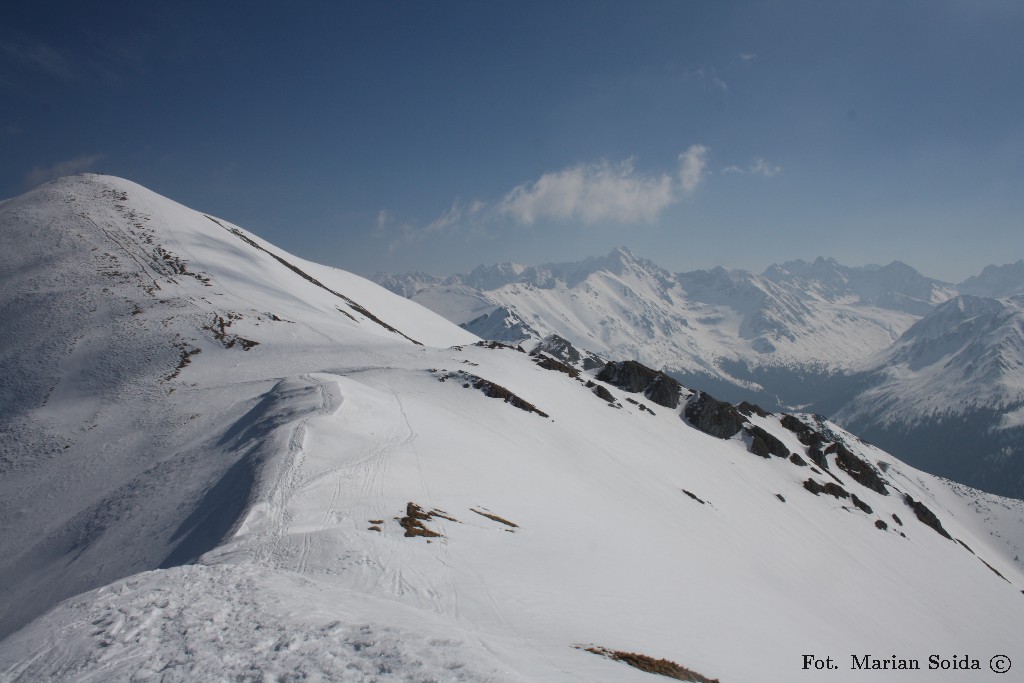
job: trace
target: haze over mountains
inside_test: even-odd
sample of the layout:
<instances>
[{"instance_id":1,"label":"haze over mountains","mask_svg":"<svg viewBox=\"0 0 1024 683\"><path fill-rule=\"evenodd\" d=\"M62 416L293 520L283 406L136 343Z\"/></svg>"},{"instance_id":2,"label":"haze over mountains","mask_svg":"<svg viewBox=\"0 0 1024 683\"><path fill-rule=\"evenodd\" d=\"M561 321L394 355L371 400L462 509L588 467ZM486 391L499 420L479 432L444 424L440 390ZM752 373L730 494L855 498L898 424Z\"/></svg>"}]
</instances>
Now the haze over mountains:
<instances>
[{"instance_id":1,"label":"haze over mountains","mask_svg":"<svg viewBox=\"0 0 1024 683\"><path fill-rule=\"evenodd\" d=\"M482 337L514 342L555 334L605 357L635 358L727 400L754 400L780 408L797 406L828 415L920 467L1005 495L1024 496L1024 433L1020 430L1024 405L1024 337L1021 314L1024 262L991 267L957 285L932 279L897 261L884 266L845 267L833 259L785 262L758 273L720 268L674 274L620 247L605 257L528 268L510 263L479 267L465 275L446 276L378 274L380 284L436 311Z\"/></svg>"},{"instance_id":2,"label":"haze over mountains","mask_svg":"<svg viewBox=\"0 0 1024 683\"><path fill-rule=\"evenodd\" d=\"M788 682L800 677L807 653L839 662L831 681L892 681L888 671L851 669L851 655L921 662L898 680L935 681L987 680L1004 680L986 668L995 654L1024 662L1019 634L1024 630L1024 504L923 473L822 419L722 403L629 359L599 360L553 336L534 350L489 343L410 301L354 275L299 259L223 219L193 211L124 179L89 175L58 180L0 205L0 335L4 372L0 393L0 678L13 681L66 680L659 681L637 665L681 672L692 680ZM658 272L618 251L592 276L581 277L560 312L605 314L598 285L637 305L636 317L598 326L610 347L645 320L666 339L651 308L624 285L658 281ZM823 310L793 297L786 306L760 305L750 310L765 339L803 303L805 323L817 325ZM687 324L714 339L716 314L740 328L744 318L725 303L707 304ZM913 314L874 302L860 314L878 327ZM778 334L778 357L818 347ZM524 298L554 305L539 284L515 283ZM679 282L663 275L664 306L680 301ZM838 301L831 310L860 312L853 302ZM934 654L947 668L927 670Z\"/></svg>"}]
</instances>

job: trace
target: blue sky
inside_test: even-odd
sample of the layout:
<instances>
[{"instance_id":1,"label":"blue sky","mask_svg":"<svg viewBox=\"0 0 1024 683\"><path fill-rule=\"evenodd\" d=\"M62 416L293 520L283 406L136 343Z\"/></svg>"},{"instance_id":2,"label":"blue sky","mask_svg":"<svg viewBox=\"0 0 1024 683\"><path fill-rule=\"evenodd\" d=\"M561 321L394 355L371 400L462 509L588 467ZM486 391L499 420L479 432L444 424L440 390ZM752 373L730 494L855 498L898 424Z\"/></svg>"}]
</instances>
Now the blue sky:
<instances>
[{"instance_id":1,"label":"blue sky","mask_svg":"<svg viewBox=\"0 0 1024 683\"><path fill-rule=\"evenodd\" d=\"M173 199L240 224L296 254L363 274L377 270L449 273L499 261L538 263L602 254L621 244L675 271L720 265L759 270L774 262L825 255L850 265L902 260L931 276L958 282L990 264L1024 259L1024 6L1014 1L698 2L416 2L246 3L20 3L6 9L0 33L0 197L10 197L60 174L92 170L127 177Z\"/></svg>"}]
</instances>

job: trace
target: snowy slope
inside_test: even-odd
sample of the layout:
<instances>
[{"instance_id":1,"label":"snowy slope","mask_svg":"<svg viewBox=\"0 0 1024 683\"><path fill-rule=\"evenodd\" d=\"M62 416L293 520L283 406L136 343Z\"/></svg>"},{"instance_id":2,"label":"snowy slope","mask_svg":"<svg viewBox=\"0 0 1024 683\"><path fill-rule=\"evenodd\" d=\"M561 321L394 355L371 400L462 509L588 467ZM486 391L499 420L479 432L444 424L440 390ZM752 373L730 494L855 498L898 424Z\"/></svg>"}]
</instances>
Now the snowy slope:
<instances>
[{"instance_id":1,"label":"snowy slope","mask_svg":"<svg viewBox=\"0 0 1024 683\"><path fill-rule=\"evenodd\" d=\"M266 360L248 340L264 344L270 337L283 348L332 348L353 338L366 339L366 347L411 342L370 317L369 308L386 304L390 319L423 343L446 344L476 339L426 310L347 273L288 259L296 267L309 266L321 285L317 286L232 232L238 228L180 206L127 181L87 176L60 181L3 204L0 220L0 271L3 275L1 344L5 380L0 388L0 465L4 543L14 550L0 558L0 632L4 632L58 599L140 569L154 567L217 541L245 500L214 504L233 509L210 511L226 521L206 539L176 532L187 516L189 500L154 496L172 475L180 481L179 496L201 497L210 481L238 463L239 475L252 476L251 448L217 443L213 430L250 409L277 380L272 366L259 376L205 386L208 402L196 404L191 384L179 380L181 371L255 354ZM209 450L226 453L222 459L208 457ZM240 231L257 246L263 242ZM147 515L134 514L145 505Z\"/></svg>"},{"instance_id":2,"label":"snowy slope","mask_svg":"<svg viewBox=\"0 0 1024 683\"><path fill-rule=\"evenodd\" d=\"M0 678L14 680L231 680L646 681L656 677L584 649L607 648L669 659L720 681L791 681L803 676L803 655L830 656L842 666L829 680L893 680L889 672L850 671L851 654L909 658L972 656L982 663L970 680L1004 680L986 668L994 654L1024 662L1019 634L1024 626L1024 503L977 492L917 471L827 423L722 406L639 366L624 364L580 373L547 357L486 344L433 314L354 276L300 261L222 220L205 217L120 179L80 175L1 205L3 310L22 324L3 331L8 374L3 402L2 575L5 627L19 629L0 642ZM899 675L909 681L964 681L963 672L926 670ZM50 343L54 324L69 341ZM20 624L78 592L29 624Z\"/></svg>"}]
</instances>

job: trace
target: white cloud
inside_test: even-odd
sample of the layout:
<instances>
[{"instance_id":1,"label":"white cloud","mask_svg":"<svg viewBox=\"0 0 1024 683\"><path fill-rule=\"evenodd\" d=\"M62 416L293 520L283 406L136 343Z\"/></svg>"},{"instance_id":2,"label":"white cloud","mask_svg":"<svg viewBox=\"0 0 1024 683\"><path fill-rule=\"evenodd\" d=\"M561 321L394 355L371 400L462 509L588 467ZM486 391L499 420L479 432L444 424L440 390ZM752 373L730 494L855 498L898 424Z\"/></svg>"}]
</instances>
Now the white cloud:
<instances>
[{"instance_id":1,"label":"white cloud","mask_svg":"<svg viewBox=\"0 0 1024 683\"><path fill-rule=\"evenodd\" d=\"M772 164L760 157L755 157L746 168L734 165L728 166L722 169L722 173L759 175L763 177L770 178L782 172L782 165Z\"/></svg>"},{"instance_id":2,"label":"white cloud","mask_svg":"<svg viewBox=\"0 0 1024 683\"><path fill-rule=\"evenodd\" d=\"M692 194L703 180L707 163L708 149L705 145L696 144L690 146L686 151L679 155L680 165L679 177L683 191L688 194Z\"/></svg>"},{"instance_id":3,"label":"white cloud","mask_svg":"<svg viewBox=\"0 0 1024 683\"><path fill-rule=\"evenodd\" d=\"M386 234L388 226L392 221L391 213L386 209L381 209L378 213L374 227L371 233L375 236L383 236Z\"/></svg>"},{"instance_id":4,"label":"white cloud","mask_svg":"<svg viewBox=\"0 0 1024 683\"><path fill-rule=\"evenodd\" d=\"M779 165L771 165L762 158L759 157L754 159L750 167L750 173L757 175L761 175L765 177L772 177L782 172L782 167Z\"/></svg>"},{"instance_id":5,"label":"white cloud","mask_svg":"<svg viewBox=\"0 0 1024 683\"><path fill-rule=\"evenodd\" d=\"M669 174L646 175L637 171L633 158L616 164L605 161L579 165L558 171L545 173L538 180L521 184L512 190L498 203L497 210L523 224L530 225L541 219L571 220L576 218L587 224L606 222L628 223L653 222L662 211L677 200L675 181Z\"/></svg>"},{"instance_id":6,"label":"white cloud","mask_svg":"<svg viewBox=\"0 0 1024 683\"><path fill-rule=\"evenodd\" d=\"M456 199L449 208L431 222L421 226L397 222L386 209L379 212L372 235L391 236L391 249L439 236L487 234L504 218L527 227L543 220L578 221L584 224L614 223L626 225L655 222L665 209L694 193L705 177L709 150L704 145L694 144L678 156L679 165L676 173L645 173L638 171L633 158L616 163L604 160L544 173L537 180L525 182L515 187L494 204L476 200L467 203Z\"/></svg>"},{"instance_id":7,"label":"white cloud","mask_svg":"<svg viewBox=\"0 0 1024 683\"><path fill-rule=\"evenodd\" d=\"M397 220L391 212L385 209L379 211L374 228L370 231L373 236L390 238L389 250L393 251L402 246L418 243L428 238L465 232L467 227L471 228L488 206L483 202L475 200L466 205L457 198L446 211L425 226L416 225L410 222Z\"/></svg>"},{"instance_id":8,"label":"white cloud","mask_svg":"<svg viewBox=\"0 0 1024 683\"><path fill-rule=\"evenodd\" d=\"M58 162L49 166L36 166L28 173L25 179L25 187L32 188L57 178L78 173L87 170L105 156L101 154L94 155L83 155L73 159Z\"/></svg>"},{"instance_id":9,"label":"white cloud","mask_svg":"<svg viewBox=\"0 0 1024 683\"><path fill-rule=\"evenodd\" d=\"M429 224L421 231L425 236L444 232L458 226L462 223L463 218L468 212L463 206L460 200L456 199L450 208Z\"/></svg>"}]
</instances>

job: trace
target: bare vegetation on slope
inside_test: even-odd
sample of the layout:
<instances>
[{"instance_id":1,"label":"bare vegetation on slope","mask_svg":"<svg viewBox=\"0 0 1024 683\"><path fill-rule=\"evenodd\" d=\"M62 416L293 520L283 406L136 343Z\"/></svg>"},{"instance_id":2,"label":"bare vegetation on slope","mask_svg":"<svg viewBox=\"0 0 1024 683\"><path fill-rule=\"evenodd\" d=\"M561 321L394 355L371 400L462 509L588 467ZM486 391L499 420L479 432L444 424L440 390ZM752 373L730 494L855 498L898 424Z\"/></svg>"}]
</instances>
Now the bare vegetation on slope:
<instances>
[{"instance_id":1,"label":"bare vegetation on slope","mask_svg":"<svg viewBox=\"0 0 1024 683\"><path fill-rule=\"evenodd\" d=\"M719 683L719 679L712 679L667 659L657 659L643 654L614 650L597 646L584 647L576 645L576 648L605 657L614 661L623 662L642 671L692 683Z\"/></svg>"}]
</instances>

